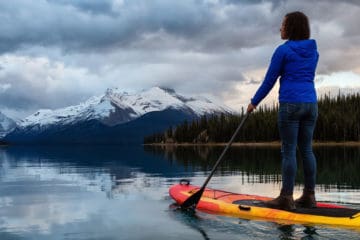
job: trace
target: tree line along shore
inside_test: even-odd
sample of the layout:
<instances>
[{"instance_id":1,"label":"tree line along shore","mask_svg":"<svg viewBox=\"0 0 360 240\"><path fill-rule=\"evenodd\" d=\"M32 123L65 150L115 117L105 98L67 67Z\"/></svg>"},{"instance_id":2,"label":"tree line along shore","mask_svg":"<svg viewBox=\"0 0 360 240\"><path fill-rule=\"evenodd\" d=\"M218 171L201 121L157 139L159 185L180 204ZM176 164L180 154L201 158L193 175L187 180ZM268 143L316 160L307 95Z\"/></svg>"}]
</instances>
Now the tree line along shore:
<instances>
[{"instance_id":1,"label":"tree line along shore","mask_svg":"<svg viewBox=\"0 0 360 240\"><path fill-rule=\"evenodd\" d=\"M319 114L314 134L314 146L329 145L335 145L360 146L360 94L343 95L339 92L338 97L330 97L330 94L322 96L318 102L319 110ZM177 126L171 126L166 131L147 136L144 140L144 144L154 144L197 145L223 145L227 143L236 129L245 112L243 108L241 113L236 115L226 114L203 116L192 121L185 121L181 124ZM235 139L234 146L275 146L280 145L277 122L278 104L270 106L260 106L252 113Z\"/></svg>"}]
</instances>

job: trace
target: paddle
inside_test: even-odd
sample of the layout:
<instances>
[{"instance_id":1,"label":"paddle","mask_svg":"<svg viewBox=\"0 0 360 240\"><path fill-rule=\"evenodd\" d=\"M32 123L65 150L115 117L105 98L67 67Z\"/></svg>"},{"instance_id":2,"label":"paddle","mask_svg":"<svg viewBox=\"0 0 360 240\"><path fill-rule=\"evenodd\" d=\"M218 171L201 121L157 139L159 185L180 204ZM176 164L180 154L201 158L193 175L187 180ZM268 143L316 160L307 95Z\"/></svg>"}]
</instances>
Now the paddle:
<instances>
[{"instance_id":1,"label":"paddle","mask_svg":"<svg viewBox=\"0 0 360 240\"><path fill-rule=\"evenodd\" d=\"M210 174L200 189L192 195L181 204L181 208L184 209L188 209L190 208L195 209L207 185L223 158L228 149L232 144L239 131L242 127L245 121L248 117L250 113L248 111L241 121L235 132L228 143L217 161L214 166Z\"/></svg>"}]
</instances>

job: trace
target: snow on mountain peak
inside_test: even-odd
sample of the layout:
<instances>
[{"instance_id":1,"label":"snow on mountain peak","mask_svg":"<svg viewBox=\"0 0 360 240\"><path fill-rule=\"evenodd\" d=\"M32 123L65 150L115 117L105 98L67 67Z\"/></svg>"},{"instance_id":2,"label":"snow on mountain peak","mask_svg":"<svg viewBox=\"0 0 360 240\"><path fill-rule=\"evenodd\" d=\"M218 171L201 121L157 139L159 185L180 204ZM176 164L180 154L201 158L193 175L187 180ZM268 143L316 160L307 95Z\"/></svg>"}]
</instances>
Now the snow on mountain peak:
<instances>
[{"instance_id":1,"label":"snow on mountain peak","mask_svg":"<svg viewBox=\"0 0 360 240\"><path fill-rule=\"evenodd\" d=\"M16 125L15 121L8 117L2 113L0 111L0 137L4 136L7 132L11 131Z\"/></svg>"},{"instance_id":2,"label":"snow on mountain peak","mask_svg":"<svg viewBox=\"0 0 360 240\"><path fill-rule=\"evenodd\" d=\"M59 123L68 124L77 122L77 120L85 120L91 118L91 116L96 116L100 117L108 114L109 109L111 108L107 102L101 101L104 96L96 96L91 98L84 102L74 106L71 106L54 110L46 109L42 109L22 120L19 124L19 126L24 127L35 125L49 125Z\"/></svg>"},{"instance_id":3,"label":"snow on mountain peak","mask_svg":"<svg viewBox=\"0 0 360 240\"><path fill-rule=\"evenodd\" d=\"M193 97L186 97L178 94L172 89L160 87L153 87L134 94L125 92L118 88L110 88L106 90L105 94L93 97L86 101L77 105L54 110L44 109L38 111L20 122L20 127L27 127L36 125L43 126L54 124L73 124L81 121L85 121L95 119L99 120L108 125L114 125L127 122L135 119L147 113L155 111L162 111L169 108L182 109L186 109L191 111L198 116L206 113L223 112L233 112L232 110L219 104L216 104L205 98Z\"/></svg>"}]
</instances>

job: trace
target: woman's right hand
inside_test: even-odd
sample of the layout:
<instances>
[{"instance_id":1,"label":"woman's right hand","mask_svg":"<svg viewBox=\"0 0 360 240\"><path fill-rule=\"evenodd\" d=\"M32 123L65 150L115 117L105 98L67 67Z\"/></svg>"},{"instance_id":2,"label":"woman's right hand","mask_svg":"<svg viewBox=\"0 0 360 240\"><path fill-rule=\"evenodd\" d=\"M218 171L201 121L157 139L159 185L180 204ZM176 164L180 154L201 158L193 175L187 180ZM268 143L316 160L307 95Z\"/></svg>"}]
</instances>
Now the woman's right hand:
<instances>
[{"instance_id":1,"label":"woman's right hand","mask_svg":"<svg viewBox=\"0 0 360 240\"><path fill-rule=\"evenodd\" d=\"M250 103L247 108L247 112L250 113L256 109L256 106L251 103Z\"/></svg>"}]
</instances>

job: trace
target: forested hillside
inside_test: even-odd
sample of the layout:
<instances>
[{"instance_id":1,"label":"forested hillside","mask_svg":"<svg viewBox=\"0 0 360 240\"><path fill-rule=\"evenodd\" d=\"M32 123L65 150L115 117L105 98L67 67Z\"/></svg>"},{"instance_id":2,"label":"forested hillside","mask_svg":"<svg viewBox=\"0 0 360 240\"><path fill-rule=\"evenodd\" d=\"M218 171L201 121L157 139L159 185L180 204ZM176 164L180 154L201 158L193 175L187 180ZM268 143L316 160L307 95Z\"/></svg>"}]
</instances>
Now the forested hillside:
<instances>
[{"instance_id":1,"label":"forested hillside","mask_svg":"<svg viewBox=\"0 0 360 240\"><path fill-rule=\"evenodd\" d=\"M319 100L319 115L314 135L314 140L319 141L360 141L360 94L346 95L339 94L336 98L331 98L326 95ZM171 127L165 132L146 137L144 143L159 143L163 142L174 143L195 143L218 142L227 142L231 137L245 112L244 108L241 114L237 115L221 115L205 116L191 122L186 121L177 126ZM259 106L251 115L240 132L235 141L238 142L260 142L275 141L279 140L277 121L277 117L278 105L270 106Z\"/></svg>"}]
</instances>

